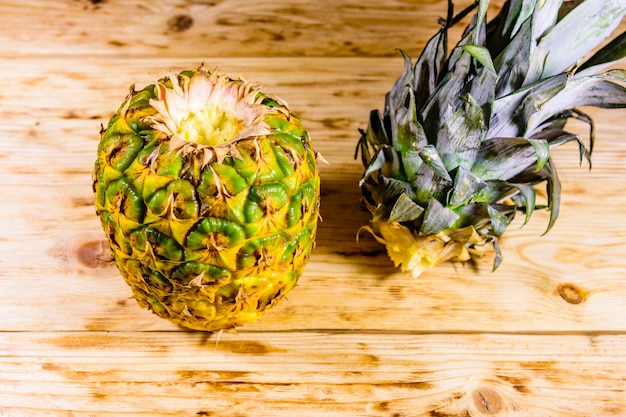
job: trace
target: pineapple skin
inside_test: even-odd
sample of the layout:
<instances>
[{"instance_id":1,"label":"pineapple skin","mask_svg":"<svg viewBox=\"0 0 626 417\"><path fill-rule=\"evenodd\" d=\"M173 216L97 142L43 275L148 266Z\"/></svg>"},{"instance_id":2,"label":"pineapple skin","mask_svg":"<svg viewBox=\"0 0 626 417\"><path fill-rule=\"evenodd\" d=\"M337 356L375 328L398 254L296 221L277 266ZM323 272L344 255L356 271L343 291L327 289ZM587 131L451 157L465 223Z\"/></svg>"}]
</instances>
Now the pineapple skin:
<instances>
[{"instance_id":1,"label":"pineapple skin","mask_svg":"<svg viewBox=\"0 0 626 417\"><path fill-rule=\"evenodd\" d=\"M93 190L96 210L109 243L115 263L138 303L163 318L189 329L212 331L229 330L255 321L283 298L296 284L314 247L319 209L320 180L315 152L299 118L289 112L285 105L259 92L261 106L267 107L262 120L269 128L269 133L239 139L229 145L229 152L207 160L206 153L194 151L193 145L183 151L172 146L171 138L154 128L152 121L157 112L150 102L157 98L159 86L172 87L172 77L162 79L136 92L133 86L126 100L102 130L94 170ZM206 75L204 70L181 71L181 80Z\"/></svg>"}]
</instances>

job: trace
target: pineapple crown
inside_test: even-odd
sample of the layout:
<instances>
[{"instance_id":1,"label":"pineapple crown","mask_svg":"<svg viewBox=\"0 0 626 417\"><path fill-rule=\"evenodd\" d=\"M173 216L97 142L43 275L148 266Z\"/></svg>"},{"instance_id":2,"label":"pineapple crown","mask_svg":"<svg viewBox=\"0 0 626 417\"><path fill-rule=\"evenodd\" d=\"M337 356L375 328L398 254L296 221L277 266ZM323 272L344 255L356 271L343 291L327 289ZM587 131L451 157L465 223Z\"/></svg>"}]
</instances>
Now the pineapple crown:
<instances>
[{"instance_id":1,"label":"pineapple crown","mask_svg":"<svg viewBox=\"0 0 626 417\"><path fill-rule=\"evenodd\" d=\"M387 95L383 115L377 110L371 111L367 131L362 131L357 150L366 169L360 182L364 205L373 215L372 226L365 227L380 241L386 241L380 225L387 222L415 241L443 233L444 245L451 241L456 247L431 256L438 262L449 259L468 260L467 250L491 241L496 251L495 269L502 259L497 240L504 232L517 211L524 211L527 223L535 208L548 208L550 216L547 232L558 218L561 186L549 151L566 142L578 143L581 158L589 161L595 138L595 126L591 117L578 107L626 108L626 70L616 69L598 72L626 55L626 33L621 34L598 50L603 41L616 29L626 13L626 2L619 0L560 1L556 0L508 0L495 18L487 23L488 0L481 0L454 16L452 0L448 2L448 15L439 32L429 40L416 64L403 51L404 70ZM455 48L448 52L448 30L476 8L476 13ZM589 147L579 135L564 130L568 119L576 119L590 125ZM535 185L546 183L547 205L537 205ZM395 263L410 262L403 258ZM583 58L596 50L587 60Z\"/></svg>"},{"instance_id":2,"label":"pineapple crown","mask_svg":"<svg viewBox=\"0 0 626 417\"><path fill-rule=\"evenodd\" d=\"M260 90L260 86L243 79L232 79L225 75L219 74L217 70L209 71L202 65L195 71L176 74L155 82L156 99L150 99L150 104L157 112L150 118L153 128L163 133L169 138L171 150L180 150L185 153L198 152L204 154L205 164L214 158L220 162L228 155L239 157L235 142L242 139L271 134L271 129L265 120L266 114L280 110L280 107L272 107L265 104L267 97ZM284 107L286 103L278 103Z\"/></svg>"}]
</instances>

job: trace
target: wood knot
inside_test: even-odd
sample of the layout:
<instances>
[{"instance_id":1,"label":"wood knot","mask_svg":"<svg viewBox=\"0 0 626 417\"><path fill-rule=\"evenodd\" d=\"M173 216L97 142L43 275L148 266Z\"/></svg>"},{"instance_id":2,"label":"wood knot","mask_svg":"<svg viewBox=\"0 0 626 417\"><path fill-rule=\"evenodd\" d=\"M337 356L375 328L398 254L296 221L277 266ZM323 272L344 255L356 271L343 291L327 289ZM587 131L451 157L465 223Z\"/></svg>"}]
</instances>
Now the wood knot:
<instances>
[{"instance_id":1,"label":"wood knot","mask_svg":"<svg viewBox=\"0 0 626 417\"><path fill-rule=\"evenodd\" d=\"M108 273L115 266L108 242L100 234L91 233L74 236L70 241L64 242L52 248L48 253L61 262L61 267L65 270L92 275L97 272Z\"/></svg>"},{"instance_id":2,"label":"wood knot","mask_svg":"<svg viewBox=\"0 0 626 417\"><path fill-rule=\"evenodd\" d=\"M94 268L108 267L113 258L108 244L106 240L94 240L82 243L73 248L75 259L82 265L88 268Z\"/></svg>"},{"instance_id":3,"label":"wood knot","mask_svg":"<svg viewBox=\"0 0 626 417\"><path fill-rule=\"evenodd\" d=\"M570 283L563 283L558 286L557 289L558 294L560 295L562 299L571 304L580 304L586 301L587 296L587 292L583 290L575 285Z\"/></svg>"},{"instance_id":4,"label":"wood knot","mask_svg":"<svg viewBox=\"0 0 626 417\"><path fill-rule=\"evenodd\" d=\"M478 411L479 415L497 415L503 410L504 406L503 400L496 390L486 387L481 387L472 392L472 397L476 411Z\"/></svg>"},{"instance_id":5,"label":"wood knot","mask_svg":"<svg viewBox=\"0 0 626 417\"><path fill-rule=\"evenodd\" d=\"M174 16L167 20L167 26L169 31L177 33L187 31L193 24L193 18L188 15L181 15L183 14Z\"/></svg>"}]
</instances>

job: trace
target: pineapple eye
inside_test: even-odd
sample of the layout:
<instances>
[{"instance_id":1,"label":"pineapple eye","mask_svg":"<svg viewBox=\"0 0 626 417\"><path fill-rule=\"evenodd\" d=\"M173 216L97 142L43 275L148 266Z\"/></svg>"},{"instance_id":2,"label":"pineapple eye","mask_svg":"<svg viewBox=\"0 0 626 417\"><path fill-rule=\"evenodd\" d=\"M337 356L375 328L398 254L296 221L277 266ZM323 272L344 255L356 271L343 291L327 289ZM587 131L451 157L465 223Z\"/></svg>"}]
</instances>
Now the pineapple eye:
<instances>
[{"instance_id":1,"label":"pineapple eye","mask_svg":"<svg viewBox=\"0 0 626 417\"><path fill-rule=\"evenodd\" d=\"M233 222L217 218L206 218L198 223L187 236L186 241L188 247L195 249L206 248L213 244L222 245L226 244L233 245L245 240L245 232L241 226Z\"/></svg>"}]
</instances>

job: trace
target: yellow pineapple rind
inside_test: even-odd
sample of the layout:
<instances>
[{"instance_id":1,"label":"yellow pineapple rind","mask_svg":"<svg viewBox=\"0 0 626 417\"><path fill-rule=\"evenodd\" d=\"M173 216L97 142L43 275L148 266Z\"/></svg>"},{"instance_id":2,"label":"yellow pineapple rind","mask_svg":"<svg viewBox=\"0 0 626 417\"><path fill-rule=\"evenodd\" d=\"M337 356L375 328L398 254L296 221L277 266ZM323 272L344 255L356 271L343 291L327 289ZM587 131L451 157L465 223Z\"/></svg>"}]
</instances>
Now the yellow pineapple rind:
<instances>
[{"instance_id":1,"label":"yellow pineapple rind","mask_svg":"<svg viewBox=\"0 0 626 417\"><path fill-rule=\"evenodd\" d=\"M319 208L320 183L316 157L309 138L300 121L280 101L255 98L254 105L265 106L259 125L263 127L261 134L237 138L225 144L226 152L214 151L218 148L190 143L183 148L154 121L158 111L152 105L158 98L154 94L167 83L165 79L138 92L132 88L127 100L102 132L94 174L95 204L120 272L140 305L177 324L191 329L213 331L231 329L254 322L295 287L314 246ZM203 70L182 74L179 79L212 76ZM209 158L205 149L212 150Z\"/></svg>"}]
</instances>

